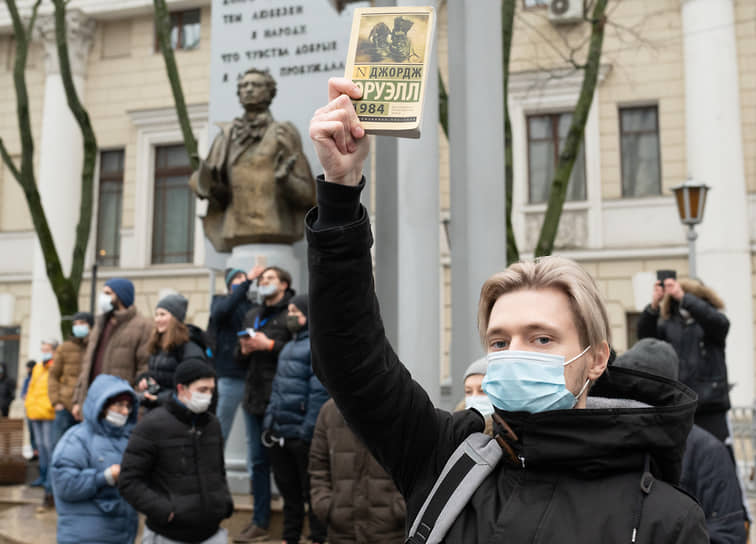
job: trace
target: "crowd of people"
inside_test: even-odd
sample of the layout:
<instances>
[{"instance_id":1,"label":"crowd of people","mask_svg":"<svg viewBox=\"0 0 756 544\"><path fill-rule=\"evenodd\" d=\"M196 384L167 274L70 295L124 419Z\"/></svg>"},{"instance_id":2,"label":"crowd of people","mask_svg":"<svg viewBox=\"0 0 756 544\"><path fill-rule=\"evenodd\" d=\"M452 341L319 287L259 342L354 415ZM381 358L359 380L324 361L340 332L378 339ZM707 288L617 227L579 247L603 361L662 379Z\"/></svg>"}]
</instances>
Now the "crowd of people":
<instances>
[{"instance_id":1,"label":"crowd of people","mask_svg":"<svg viewBox=\"0 0 756 544\"><path fill-rule=\"evenodd\" d=\"M329 103L314 115L309 131L325 173L318 179L317 206L306 218L311 296L294 293L290 272L276 266L226 270L226 292L213 298L206 330L186 322L188 299L175 292L159 300L150 321L134 307L134 285L124 277L107 280L98 300L99 316L78 312L72 319L71 337L61 344L49 338L40 345L41 362L31 361L22 392L41 474L32 484L45 488L43 508L55 506L58 514L58 542L134 542L140 513L145 516L143 543L206 542L256 542L279 537L284 544L300 544L308 526L310 543L571 542L746 543L750 516L736 469L727 417L730 406L724 347L730 323L714 290L695 279L660 276L638 326L639 342L617 358L612 347L608 315L595 281L577 263L557 256L513 264L483 283L477 325L486 356L471 363L464 376L465 399L452 414L436 408L422 386L413 380L386 338L374 289L369 215L359 202L368 143L350 102L362 92L346 79L329 81ZM244 417L250 485L254 508L247 527L232 536L221 525L235 510L225 474L224 449L239 407ZM283 533L271 536L271 476L283 499ZM5 369L0 363L0 408L5 416L16 386L2 387Z\"/></svg>"}]
</instances>

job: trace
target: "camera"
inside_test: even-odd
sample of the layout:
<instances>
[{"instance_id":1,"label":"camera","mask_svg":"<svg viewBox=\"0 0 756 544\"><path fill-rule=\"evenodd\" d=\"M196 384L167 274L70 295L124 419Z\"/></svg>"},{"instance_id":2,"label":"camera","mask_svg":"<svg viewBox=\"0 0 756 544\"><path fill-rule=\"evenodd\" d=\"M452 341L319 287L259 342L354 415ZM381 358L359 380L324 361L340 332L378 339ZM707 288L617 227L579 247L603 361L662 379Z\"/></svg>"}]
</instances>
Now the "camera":
<instances>
[{"instance_id":1,"label":"camera","mask_svg":"<svg viewBox=\"0 0 756 544\"><path fill-rule=\"evenodd\" d=\"M156 395L159 393L160 389L160 385L152 378L148 378L147 380L148 384L147 388L147 392L152 395Z\"/></svg>"},{"instance_id":2,"label":"camera","mask_svg":"<svg viewBox=\"0 0 756 544\"><path fill-rule=\"evenodd\" d=\"M676 271L667 269L656 270L657 277L657 281L663 286L666 279L676 279Z\"/></svg>"}]
</instances>

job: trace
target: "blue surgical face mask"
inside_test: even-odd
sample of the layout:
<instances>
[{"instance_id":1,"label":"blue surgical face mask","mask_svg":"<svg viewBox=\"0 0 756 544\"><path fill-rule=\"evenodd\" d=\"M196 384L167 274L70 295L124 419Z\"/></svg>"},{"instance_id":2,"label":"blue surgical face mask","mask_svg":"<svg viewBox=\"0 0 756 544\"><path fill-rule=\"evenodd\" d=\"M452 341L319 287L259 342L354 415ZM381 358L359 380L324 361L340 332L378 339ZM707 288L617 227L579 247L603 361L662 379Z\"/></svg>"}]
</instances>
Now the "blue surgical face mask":
<instances>
[{"instance_id":1,"label":"blue surgical face mask","mask_svg":"<svg viewBox=\"0 0 756 544\"><path fill-rule=\"evenodd\" d=\"M44 352L42 353L41 354L41 358L43 362L46 362L51 360L53 356L53 354L49 352Z\"/></svg>"},{"instance_id":2,"label":"blue surgical face mask","mask_svg":"<svg viewBox=\"0 0 756 544\"><path fill-rule=\"evenodd\" d=\"M278 288L276 284L268 284L259 286L257 291L259 296L263 297L267 297L276 293Z\"/></svg>"},{"instance_id":3,"label":"blue surgical face mask","mask_svg":"<svg viewBox=\"0 0 756 544\"><path fill-rule=\"evenodd\" d=\"M78 338L82 338L86 337L89 332L89 328L88 324L75 324L72 328L73 335Z\"/></svg>"},{"instance_id":4,"label":"blue surgical face mask","mask_svg":"<svg viewBox=\"0 0 756 544\"><path fill-rule=\"evenodd\" d=\"M469 395L465 397L465 406L467 409L474 408L485 417L492 415L494 411L494 408L489 397L486 395Z\"/></svg>"},{"instance_id":5,"label":"blue surgical face mask","mask_svg":"<svg viewBox=\"0 0 756 544\"><path fill-rule=\"evenodd\" d=\"M530 351L501 351L488 353L488 369L482 383L482 388L488 396L495 407L505 411L516 412L521 411L535 413L546 411L574 408L578 400L585 390L590 380L586 381L576 397L566 387L564 376L564 367L584 355L590 349L590 345L576 356L565 362L564 356Z\"/></svg>"}]
</instances>

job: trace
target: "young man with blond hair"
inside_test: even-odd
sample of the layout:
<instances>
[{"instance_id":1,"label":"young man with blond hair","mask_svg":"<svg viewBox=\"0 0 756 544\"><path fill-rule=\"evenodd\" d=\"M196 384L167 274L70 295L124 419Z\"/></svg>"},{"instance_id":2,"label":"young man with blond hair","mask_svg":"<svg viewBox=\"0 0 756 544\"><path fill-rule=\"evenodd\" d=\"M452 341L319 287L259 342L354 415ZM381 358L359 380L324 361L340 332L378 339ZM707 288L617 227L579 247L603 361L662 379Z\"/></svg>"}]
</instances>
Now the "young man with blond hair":
<instances>
[{"instance_id":1,"label":"young man with blond hair","mask_svg":"<svg viewBox=\"0 0 756 544\"><path fill-rule=\"evenodd\" d=\"M411 542L590 542L708 543L702 512L696 502L673 487L679 478L684 445L695 408L695 395L684 385L630 370L608 369L610 331L606 311L594 280L571 260L549 257L533 263L517 263L486 281L481 292L479 327L489 363L482 387L494 405L494 445L501 446L502 458L474 490L439 539L431 539L421 523ZM311 338L313 369L333 396L349 425L391 475L406 500L408 519L415 530L417 517L444 467L461 442L484 429L483 417L474 409L452 414L436 409L426 393L397 358L385 335L374 290L370 249L372 240L367 211L358 202L364 182L362 169L369 145L350 100L360 96L360 90L347 79L329 81L329 103L315 113L309 130L325 174L318 180L318 207L307 215L311 306Z\"/></svg>"}]
</instances>

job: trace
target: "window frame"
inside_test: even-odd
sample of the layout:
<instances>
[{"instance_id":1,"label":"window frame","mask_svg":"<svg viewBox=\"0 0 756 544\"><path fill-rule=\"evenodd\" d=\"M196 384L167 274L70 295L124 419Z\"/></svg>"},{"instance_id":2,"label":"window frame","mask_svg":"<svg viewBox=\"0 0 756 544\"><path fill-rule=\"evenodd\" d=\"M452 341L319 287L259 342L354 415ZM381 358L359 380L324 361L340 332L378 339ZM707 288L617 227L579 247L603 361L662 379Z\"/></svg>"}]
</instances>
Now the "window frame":
<instances>
[{"instance_id":1,"label":"window frame","mask_svg":"<svg viewBox=\"0 0 756 544\"><path fill-rule=\"evenodd\" d=\"M649 198L661 196L663 188L661 145L661 138L659 118L659 110L658 103L645 103L647 104L617 105L619 129L620 181L621 198L626 199ZM623 143L624 134L623 111L638 110L642 110L646 109L654 109L656 114L655 117L655 129L656 141L658 180L658 192L654 194L638 195L629 195L625 193L625 181ZM629 131L628 134L652 134L652 131Z\"/></svg>"},{"instance_id":2,"label":"window frame","mask_svg":"<svg viewBox=\"0 0 756 544\"><path fill-rule=\"evenodd\" d=\"M187 49L182 46L182 41L184 26L183 19L186 13L197 12L198 16L198 24L201 32L202 20L202 9L198 7L174 11L170 11L168 14L169 20L169 32L168 39L170 44L171 38L170 34L174 26L174 15L177 19L176 25L178 30L176 45L173 49L175 51L195 51L199 49L201 40L199 40L197 46L193 48ZM160 53L160 45L157 34L157 28L154 26L154 53Z\"/></svg>"},{"instance_id":3,"label":"window frame","mask_svg":"<svg viewBox=\"0 0 756 544\"><path fill-rule=\"evenodd\" d=\"M550 0L545 0L545 3L528 6L527 4L527 0L522 0L522 6L524 10L549 9L548 8L550 4ZM534 1L538 2L541 0L536 0Z\"/></svg>"},{"instance_id":4,"label":"window frame","mask_svg":"<svg viewBox=\"0 0 756 544\"><path fill-rule=\"evenodd\" d=\"M183 253L168 253L164 251L160 254L156 254L155 233L164 231L167 210L165 206L168 198L161 198L162 207L160 217L157 212L158 192L166 193L166 188L161 186L159 179L186 176L188 180L193 172L188 155L186 166L178 166L158 168L160 150L164 148L180 148L185 151L184 143L165 143L154 146L153 163L153 179L152 196L153 200L152 219L153 233L151 237L150 265L159 265L193 264L194 260L195 233L194 228L196 209L195 197L187 183L186 190L190 192L190 202L191 212L187 216L187 233L189 237L187 251ZM187 259L179 262L167 262L155 259L159 255L162 260L168 257L184 257ZM162 224L158 224L158 217L162 218Z\"/></svg>"},{"instance_id":5,"label":"window frame","mask_svg":"<svg viewBox=\"0 0 756 544\"><path fill-rule=\"evenodd\" d=\"M96 219L95 252L95 260L99 265L116 267L120 266L121 252L121 238L120 231L123 218L123 200L126 164L126 160L125 147L118 148L100 149L98 157L99 164L98 183L98 205ZM101 249L100 245L102 203L103 188L102 186L103 182L116 182L120 183L120 198L116 230L115 230L117 238L115 246L116 250L114 257L116 262L104 262L100 253ZM122 156L122 169L119 173L109 172L103 172L103 153L121 152Z\"/></svg>"},{"instance_id":6,"label":"window frame","mask_svg":"<svg viewBox=\"0 0 756 544\"><path fill-rule=\"evenodd\" d=\"M531 165L531 140L530 119L538 117L548 117L551 123L551 142L554 148L554 172L558 164L560 151L559 122L561 116L567 114L574 115L574 111L562 110L564 111L553 111L525 113L526 149L527 179L526 178L527 200L527 206L542 206L548 204L548 200L541 202L533 202L531 199L531 182L532 178ZM569 202L588 202L589 198L588 191L586 152L585 135L580 148L583 158L583 172L584 198L579 200L573 200L569 199L569 193L566 194L565 204ZM570 176L574 173L574 166ZM539 141L547 141L540 139Z\"/></svg>"}]
</instances>

